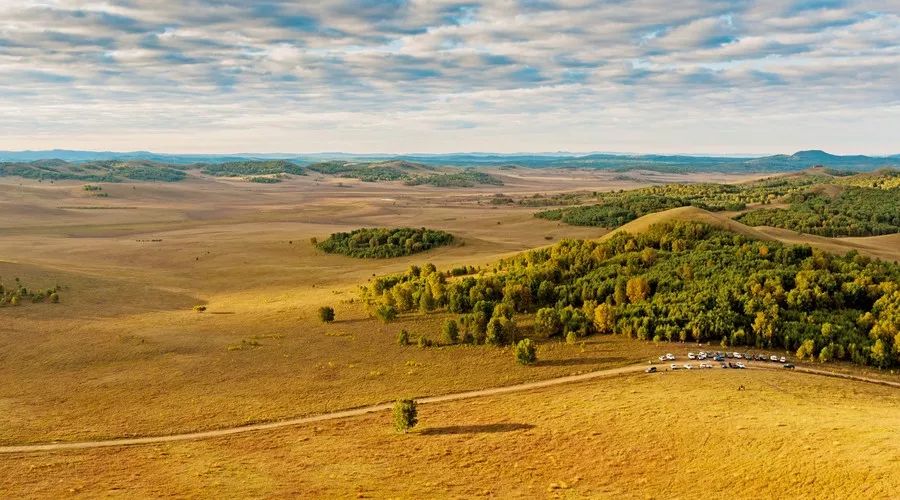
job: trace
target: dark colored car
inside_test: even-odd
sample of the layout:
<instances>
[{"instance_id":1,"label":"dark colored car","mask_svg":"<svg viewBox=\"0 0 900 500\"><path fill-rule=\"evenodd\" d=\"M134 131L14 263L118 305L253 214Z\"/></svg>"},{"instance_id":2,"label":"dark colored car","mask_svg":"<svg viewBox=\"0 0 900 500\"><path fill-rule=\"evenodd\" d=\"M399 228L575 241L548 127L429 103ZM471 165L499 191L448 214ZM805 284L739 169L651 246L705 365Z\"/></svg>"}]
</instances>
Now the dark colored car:
<instances>
[{"instance_id":1,"label":"dark colored car","mask_svg":"<svg viewBox=\"0 0 900 500\"><path fill-rule=\"evenodd\" d=\"M646 369L645 370L646 373L653 373L657 372L657 368L655 366L651 366Z\"/></svg>"},{"instance_id":2,"label":"dark colored car","mask_svg":"<svg viewBox=\"0 0 900 500\"><path fill-rule=\"evenodd\" d=\"M791 363L785 363L783 366L783 368L790 369L794 369L795 367L795 365Z\"/></svg>"}]
</instances>

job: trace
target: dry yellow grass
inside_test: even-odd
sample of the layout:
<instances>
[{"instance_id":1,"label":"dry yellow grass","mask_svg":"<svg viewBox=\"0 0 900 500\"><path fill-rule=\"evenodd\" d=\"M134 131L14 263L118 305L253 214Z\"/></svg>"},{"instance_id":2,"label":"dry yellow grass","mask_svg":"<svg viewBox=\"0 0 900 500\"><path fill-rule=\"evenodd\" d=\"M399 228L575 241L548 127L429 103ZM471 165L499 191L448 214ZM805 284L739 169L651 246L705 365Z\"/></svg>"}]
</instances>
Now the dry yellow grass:
<instances>
[{"instance_id":1,"label":"dry yellow grass","mask_svg":"<svg viewBox=\"0 0 900 500\"><path fill-rule=\"evenodd\" d=\"M900 427L900 393L891 388L788 372L712 370L629 376L488 398L420 406L420 426L405 436L393 432L388 412L272 432L186 443L6 457L0 461L0 488L12 496L173 496L438 497L550 497L661 498L724 495L734 498L891 498L900 488L900 439L894 430Z\"/></svg>"},{"instance_id":2,"label":"dry yellow grass","mask_svg":"<svg viewBox=\"0 0 900 500\"><path fill-rule=\"evenodd\" d=\"M250 185L233 180L205 179L176 184L103 185L110 198L90 198L79 184L0 180L0 274L8 283L15 275L34 288L63 284L62 304L33 304L0 309L0 445L176 433L306 415L412 396L439 394L548 378L649 359L660 352L654 345L613 337L590 338L583 346L544 343L538 367L516 366L508 350L479 347L421 348L396 346L394 336L401 327L437 340L441 316L408 316L387 327L368 318L354 298L356 286L374 275L400 271L412 264L430 261L443 268L464 264L483 265L509 254L565 238L596 238L605 232L597 228L580 228L533 218L533 209L480 205L492 192L523 193L636 187L637 183L586 172L517 172L505 174L506 186L457 191L309 177L274 185ZM0 459L2 493L53 496L75 486L95 496L129 483L146 495L191 493L201 486L239 494L266 496L302 491L314 494L353 494L354 484L383 485L380 494L408 494L402 483L388 481L410 469L410 480L432 496L476 493L485 488L504 494L543 494L549 481L568 481L544 453L587 478L616 464L591 460L592 452L626 456L591 437L591 432L611 432L578 427L576 420L604 418L586 411L616 412L609 404L629 398L631 382L647 383L641 378L622 380L622 392L593 397L597 405L582 405L561 390L539 392L546 403L511 396L436 407L424 416L426 426L493 425L530 404L541 411L521 416L535 428L507 432L443 433L397 437L387 432L383 415L321 426L331 438L319 442L316 429L291 429L272 434L180 445ZM461 244L406 258L372 261L322 254L309 245L309 237L375 225L424 226L456 233ZM609 443L626 444L645 420L645 414L623 412ZM628 474L574 493L607 496L640 478ZM522 453L534 454L533 490L520 474L502 472ZM327 326L314 319L317 306L335 305L339 321ZM900 253L889 238L868 244L890 258ZM353 456L328 455L348 435ZM699 399L715 398L718 392L709 384L697 388ZM813 243L865 246L862 238ZM457 459L437 457L458 445L466 452ZM865 416L850 412L844 417L865 426ZM209 309L200 315L190 309L201 302Z\"/></svg>"}]
</instances>

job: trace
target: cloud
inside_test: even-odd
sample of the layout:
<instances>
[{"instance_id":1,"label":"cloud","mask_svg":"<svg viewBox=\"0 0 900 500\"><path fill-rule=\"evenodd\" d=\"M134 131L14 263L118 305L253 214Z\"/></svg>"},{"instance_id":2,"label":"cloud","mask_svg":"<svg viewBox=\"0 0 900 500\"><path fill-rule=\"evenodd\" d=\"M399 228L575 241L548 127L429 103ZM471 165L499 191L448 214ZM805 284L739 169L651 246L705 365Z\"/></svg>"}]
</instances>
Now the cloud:
<instances>
[{"instance_id":1,"label":"cloud","mask_svg":"<svg viewBox=\"0 0 900 500\"><path fill-rule=\"evenodd\" d=\"M690 145L734 151L790 151L804 141L784 133L791 119L799 126L826 116L833 121L815 127L823 139L833 138L841 144L803 144L837 150L895 153L896 141L884 133L884 123L900 123L900 6L888 0L830 1L826 0L780 1L683 0L675 10L667 0L497 0L334 0L321 2L205 0L56 1L0 3L0 149L68 146L111 149L113 144L131 144L125 149L266 150L522 150L537 149L684 150ZM702 139L679 147L676 140L691 133Z\"/></svg>"}]
</instances>

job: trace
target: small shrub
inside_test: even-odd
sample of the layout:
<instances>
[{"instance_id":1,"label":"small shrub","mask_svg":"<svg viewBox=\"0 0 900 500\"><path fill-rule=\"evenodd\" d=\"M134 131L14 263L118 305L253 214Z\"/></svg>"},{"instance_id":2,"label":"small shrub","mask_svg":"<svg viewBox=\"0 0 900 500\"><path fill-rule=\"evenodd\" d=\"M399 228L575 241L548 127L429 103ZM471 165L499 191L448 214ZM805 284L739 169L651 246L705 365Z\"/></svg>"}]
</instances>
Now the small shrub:
<instances>
[{"instance_id":1,"label":"small shrub","mask_svg":"<svg viewBox=\"0 0 900 500\"><path fill-rule=\"evenodd\" d=\"M206 306L202 305L195 305L193 308L194 311L200 313L198 312L203 312L207 310Z\"/></svg>"},{"instance_id":2,"label":"small shrub","mask_svg":"<svg viewBox=\"0 0 900 500\"><path fill-rule=\"evenodd\" d=\"M328 306L324 306L319 308L318 313L319 318L322 322L329 323L334 321L335 317L335 313L333 307Z\"/></svg>"},{"instance_id":3,"label":"small shrub","mask_svg":"<svg viewBox=\"0 0 900 500\"><path fill-rule=\"evenodd\" d=\"M415 400L407 399L397 400L393 407L394 427L399 432L406 432L418 424L417 411L417 405Z\"/></svg>"},{"instance_id":4,"label":"small shrub","mask_svg":"<svg viewBox=\"0 0 900 500\"><path fill-rule=\"evenodd\" d=\"M381 321L385 323L390 322L397 318L397 313L396 308L390 305L386 304L382 304L376 309L374 313L376 317Z\"/></svg>"},{"instance_id":5,"label":"small shrub","mask_svg":"<svg viewBox=\"0 0 900 500\"><path fill-rule=\"evenodd\" d=\"M51 303L59 303L59 297L58 293L54 292L49 295Z\"/></svg>"},{"instance_id":6,"label":"small shrub","mask_svg":"<svg viewBox=\"0 0 900 500\"><path fill-rule=\"evenodd\" d=\"M566 338L566 343L572 345L576 343L578 338L575 332L571 331L567 333Z\"/></svg>"},{"instance_id":7,"label":"small shrub","mask_svg":"<svg viewBox=\"0 0 900 500\"><path fill-rule=\"evenodd\" d=\"M456 344L459 339L459 330L458 325L456 321L452 319L448 319L443 326L443 339L445 343L450 344Z\"/></svg>"},{"instance_id":8,"label":"small shrub","mask_svg":"<svg viewBox=\"0 0 900 500\"><path fill-rule=\"evenodd\" d=\"M521 364L526 365L530 365L535 363L537 359L536 354L536 345L529 339L524 339L519 341L514 350L516 360Z\"/></svg>"},{"instance_id":9,"label":"small shrub","mask_svg":"<svg viewBox=\"0 0 900 500\"><path fill-rule=\"evenodd\" d=\"M410 339L408 331L404 329L401 329L397 336L397 340L398 344L402 346L406 346L410 344Z\"/></svg>"},{"instance_id":10,"label":"small shrub","mask_svg":"<svg viewBox=\"0 0 900 500\"><path fill-rule=\"evenodd\" d=\"M429 338L423 335L418 338L418 346L421 348L425 348L430 347L434 344L433 343Z\"/></svg>"}]
</instances>

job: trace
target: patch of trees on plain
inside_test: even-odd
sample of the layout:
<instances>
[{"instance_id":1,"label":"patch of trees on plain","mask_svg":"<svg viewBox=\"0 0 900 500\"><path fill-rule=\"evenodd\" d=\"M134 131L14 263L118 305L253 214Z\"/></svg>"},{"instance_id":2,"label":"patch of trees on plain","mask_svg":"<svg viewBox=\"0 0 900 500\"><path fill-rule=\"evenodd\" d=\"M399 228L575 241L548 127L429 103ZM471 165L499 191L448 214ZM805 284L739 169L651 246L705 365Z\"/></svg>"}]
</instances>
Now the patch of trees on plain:
<instances>
[{"instance_id":1,"label":"patch of trees on plain","mask_svg":"<svg viewBox=\"0 0 900 500\"><path fill-rule=\"evenodd\" d=\"M468 169L449 172L440 171L434 167L414 162L395 160L376 162L354 162L334 160L310 164L306 168L316 172L346 178L354 178L367 182L402 181L408 186L429 185L437 187L462 188L478 185L503 185L502 181L496 177L486 173Z\"/></svg>"},{"instance_id":2,"label":"patch of trees on plain","mask_svg":"<svg viewBox=\"0 0 900 500\"><path fill-rule=\"evenodd\" d=\"M620 233L605 241L565 240L551 247L533 250L501 261L492 271L454 279L430 264L404 273L375 278L360 290L370 310L390 310L395 317L398 313L444 311L458 314L455 327L445 327L445 340L472 344L515 345L524 335L519 325L531 322L531 336L577 338L595 334L619 334L642 340L713 342L726 346L747 346L794 351L801 357L827 361L840 359L884 368L900 364L900 265L849 253L841 257L803 246L791 246L754 240L698 222L672 222L654 226L641 235Z\"/></svg>"},{"instance_id":3,"label":"patch of trees on plain","mask_svg":"<svg viewBox=\"0 0 900 500\"><path fill-rule=\"evenodd\" d=\"M58 303L60 299L59 294L59 286L44 290L29 289L23 284L19 278L15 278L13 286L5 286L0 279L0 307L7 306L17 306L26 300L35 303L45 302L52 303Z\"/></svg>"},{"instance_id":4,"label":"patch of trees on plain","mask_svg":"<svg viewBox=\"0 0 900 500\"><path fill-rule=\"evenodd\" d=\"M399 257L421 252L452 243L454 239L452 234L442 231L423 228L362 228L349 232L343 232L335 233L325 240L313 242L317 248L329 253L335 253L360 258L386 258Z\"/></svg>"},{"instance_id":5,"label":"patch of trees on plain","mask_svg":"<svg viewBox=\"0 0 900 500\"><path fill-rule=\"evenodd\" d=\"M422 185L430 185L436 187L455 187L459 188L470 187L477 185L489 185L502 186L503 182L498 178L483 172L467 170L455 173L443 173L421 176L416 176L404 183L409 186Z\"/></svg>"}]
</instances>

